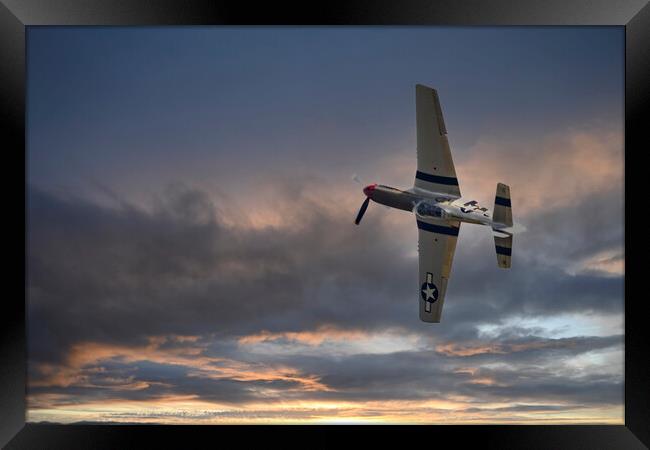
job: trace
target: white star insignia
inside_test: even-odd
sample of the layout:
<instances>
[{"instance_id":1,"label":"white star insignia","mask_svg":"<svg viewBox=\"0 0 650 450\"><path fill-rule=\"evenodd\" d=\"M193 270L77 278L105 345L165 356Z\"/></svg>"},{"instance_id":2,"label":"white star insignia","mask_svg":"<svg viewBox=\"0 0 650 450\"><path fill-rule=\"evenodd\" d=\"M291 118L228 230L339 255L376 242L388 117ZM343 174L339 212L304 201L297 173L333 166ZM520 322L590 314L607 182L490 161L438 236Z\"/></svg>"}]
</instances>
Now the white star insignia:
<instances>
[{"instance_id":1,"label":"white star insignia","mask_svg":"<svg viewBox=\"0 0 650 450\"><path fill-rule=\"evenodd\" d=\"M425 301L428 301L430 297L431 298L434 298L435 289L433 286L427 285L427 287L422 291L425 293L426 297Z\"/></svg>"}]
</instances>

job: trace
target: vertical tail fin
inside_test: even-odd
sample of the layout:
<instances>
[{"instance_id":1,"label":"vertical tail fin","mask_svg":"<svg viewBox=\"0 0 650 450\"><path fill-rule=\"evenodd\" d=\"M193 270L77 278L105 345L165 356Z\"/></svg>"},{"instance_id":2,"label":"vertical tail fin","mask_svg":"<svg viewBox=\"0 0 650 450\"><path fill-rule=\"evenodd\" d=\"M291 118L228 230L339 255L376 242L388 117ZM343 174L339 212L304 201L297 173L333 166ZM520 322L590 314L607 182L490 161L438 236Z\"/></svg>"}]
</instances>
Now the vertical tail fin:
<instances>
[{"instance_id":1,"label":"vertical tail fin","mask_svg":"<svg viewBox=\"0 0 650 450\"><path fill-rule=\"evenodd\" d=\"M513 227L512 212L510 194L510 187L502 183L498 183L496 192L493 219L493 225L495 245L498 263L501 268L511 268L511 261L513 237L511 233L501 230L501 228L509 228Z\"/></svg>"}]
</instances>

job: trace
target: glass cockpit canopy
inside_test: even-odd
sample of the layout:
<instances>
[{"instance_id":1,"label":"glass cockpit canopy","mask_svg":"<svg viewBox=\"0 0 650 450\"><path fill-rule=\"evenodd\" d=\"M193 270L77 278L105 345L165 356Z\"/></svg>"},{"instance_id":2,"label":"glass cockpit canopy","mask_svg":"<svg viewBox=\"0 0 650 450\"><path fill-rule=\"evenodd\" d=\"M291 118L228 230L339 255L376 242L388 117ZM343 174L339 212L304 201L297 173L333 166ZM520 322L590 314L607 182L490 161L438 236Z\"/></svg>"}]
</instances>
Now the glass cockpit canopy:
<instances>
[{"instance_id":1,"label":"glass cockpit canopy","mask_svg":"<svg viewBox=\"0 0 650 450\"><path fill-rule=\"evenodd\" d=\"M446 215L445 211L441 208L435 205L431 204L427 202L420 202L416 207L416 213L420 216L425 217L444 218Z\"/></svg>"}]
</instances>

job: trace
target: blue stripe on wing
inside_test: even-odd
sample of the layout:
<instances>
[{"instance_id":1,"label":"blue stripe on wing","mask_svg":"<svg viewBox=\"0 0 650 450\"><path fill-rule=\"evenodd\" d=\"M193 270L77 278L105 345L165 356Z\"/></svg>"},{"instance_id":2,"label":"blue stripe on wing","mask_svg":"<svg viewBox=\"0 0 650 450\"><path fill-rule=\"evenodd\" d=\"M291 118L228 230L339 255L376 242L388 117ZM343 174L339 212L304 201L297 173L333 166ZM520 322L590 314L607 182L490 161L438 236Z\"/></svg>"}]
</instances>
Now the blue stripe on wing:
<instances>
[{"instance_id":1,"label":"blue stripe on wing","mask_svg":"<svg viewBox=\"0 0 650 450\"><path fill-rule=\"evenodd\" d=\"M420 171L416 171L416 178L428 182L446 185L453 185L458 186L458 182L457 178L453 177L448 177L428 174Z\"/></svg>"},{"instance_id":2,"label":"blue stripe on wing","mask_svg":"<svg viewBox=\"0 0 650 450\"><path fill-rule=\"evenodd\" d=\"M426 231L453 236L458 236L459 232L459 227L448 226L438 225L432 224L418 220L417 222L418 228Z\"/></svg>"}]
</instances>

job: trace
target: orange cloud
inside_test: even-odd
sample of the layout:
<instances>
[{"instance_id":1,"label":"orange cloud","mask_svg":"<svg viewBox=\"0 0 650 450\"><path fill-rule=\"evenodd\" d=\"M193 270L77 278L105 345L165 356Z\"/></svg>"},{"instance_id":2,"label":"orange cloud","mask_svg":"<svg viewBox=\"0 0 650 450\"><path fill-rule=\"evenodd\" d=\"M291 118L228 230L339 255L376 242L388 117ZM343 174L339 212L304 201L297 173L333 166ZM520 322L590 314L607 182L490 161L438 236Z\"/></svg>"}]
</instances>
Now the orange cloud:
<instances>
[{"instance_id":1,"label":"orange cloud","mask_svg":"<svg viewBox=\"0 0 650 450\"><path fill-rule=\"evenodd\" d=\"M320 345L325 341L367 340L371 338L371 334L358 330L345 330L332 326L322 326L313 331L287 332L272 333L267 331L263 331L256 334L242 337L237 341L241 345L252 345L257 343L277 341L283 339L296 342L307 345L314 346Z\"/></svg>"},{"instance_id":2,"label":"orange cloud","mask_svg":"<svg viewBox=\"0 0 650 450\"><path fill-rule=\"evenodd\" d=\"M204 346L197 343L198 338L193 336L156 336L149 338L148 344L140 346L126 346L105 344L93 342L84 342L73 346L63 365L41 364L36 367L41 376L29 383L31 387L109 387L116 390L131 390L144 389L150 386L151 382L139 381L129 378L104 377L100 386L89 381L93 375L104 371L100 364L105 361L115 360L124 363L135 363L139 361L146 361L169 365L179 365L188 368L190 376L218 379L231 379L241 381L288 381L296 383L297 389L306 391L327 390L330 389L319 381L319 377L305 374L291 367L239 361L204 355ZM164 347L168 343L185 344L177 347Z\"/></svg>"},{"instance_id":3,"label":"orange cloud","mask_svg":"<svg viewBox=\"0 0 650 450\"><path fill-rule=\"evenodd\" d=\"M435 352L449 356L458 356L465 357L486 354L503 354L519 352L530 350L553 348L568 348L576 346L576 342L566 339L560 340L542 340L523 343L482 343L478 342L474 343L458 344L450 343L440 344L435 347Z\"/></svg>"},{"instance_id":4,"label":"orange cloud","mask_svg":"<svg viewBox=\"0 0 650 450\"><path fill-rule=\"evenodd\" d=\"M474 375L478 370L478 368L470 367L468 368L458 368L454 370L454 373L459 374L463 374Z\"/></svg>"},{"instance_id":5,"label":"orange cloud","mask_svg":"<svg viewBox=\"0 0 650 450\"><path fill-rule=\"evenodd\" d=\"M482 138L470 148L469 157L457 160L456 167L463 191L476 196L478 201L492 204L496 182L501 181L512 186L513 208L523 214L539 208L554 208L567 206L590 194L620 189L622 193L624 170L623 138L620 130L610 128L576 128L552 134L540 141L519 142L490 136Z\"/></svg>"},{"instance_id":6,"label":"orange cloud","mask_svg":"<svg viewBox=\"0 0 650 450\"><path fill-rule=\"evenodd\" d=\"M624 167L623 135L620 127L586 125L552 133L539 140L516 140L507 134L484 136L468 149L454 150L452 137L452 149L456 171L463 194L490 208L493 203L497 181L511 185L515 213L522 215L539 208L552 208L563 207L593 193L606 192L623 187ZM383 183L396 183L394 187L407 188L412 184L416 167L415 149L404 149L378 161L373 171L381 175Z\"/></svg>"},{"instance_id":7,"label":"orange cloud","mask_svg":"<svg viewBox=\"0 0 650 450\"><path fill-rule=\"evenodd\" d=\"M618 276L623 275L625 270L625 259L620 249L613 249L601 252L579 261L572 265L567 271L569 273L573 275L577 273L590 272L598 272L603 275Z\"/></svg>"}]
</instances>

